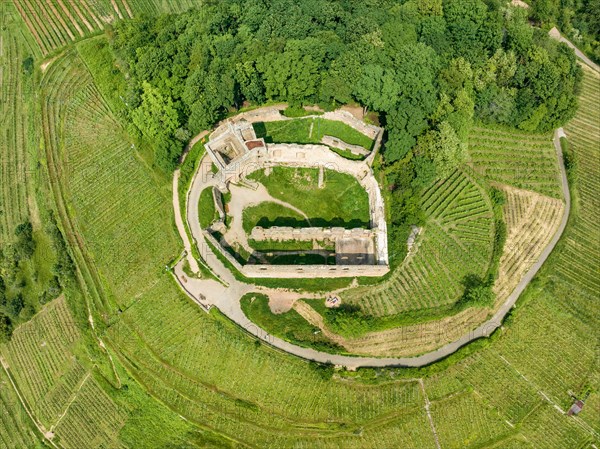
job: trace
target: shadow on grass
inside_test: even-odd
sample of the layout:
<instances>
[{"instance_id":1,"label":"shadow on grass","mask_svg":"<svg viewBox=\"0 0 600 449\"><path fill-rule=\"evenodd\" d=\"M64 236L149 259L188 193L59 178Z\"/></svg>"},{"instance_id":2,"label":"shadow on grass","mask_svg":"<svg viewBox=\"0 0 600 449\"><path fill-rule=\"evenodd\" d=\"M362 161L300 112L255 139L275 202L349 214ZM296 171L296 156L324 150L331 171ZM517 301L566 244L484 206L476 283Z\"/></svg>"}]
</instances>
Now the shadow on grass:
<instances>
[{"instance_id":1,"label":"shadow on grass","mask_svg":"<svg viewBox=\"0 0 600 449\"><path fill-rule=\"evenodd\" d=\"M355 219L347 221L340 217L335 217L334 219L328 220L320 218L309 218L310 224L313 227L340 227L348 229L359 228L368 228L370 224L359 219ZM289 217L279 217L273 220L266 217L261 217L258 221L256 225L265 228L275 227L276 226L281 227L304 228L306 227L306 220Z\"/></svg>"}]
</instances>

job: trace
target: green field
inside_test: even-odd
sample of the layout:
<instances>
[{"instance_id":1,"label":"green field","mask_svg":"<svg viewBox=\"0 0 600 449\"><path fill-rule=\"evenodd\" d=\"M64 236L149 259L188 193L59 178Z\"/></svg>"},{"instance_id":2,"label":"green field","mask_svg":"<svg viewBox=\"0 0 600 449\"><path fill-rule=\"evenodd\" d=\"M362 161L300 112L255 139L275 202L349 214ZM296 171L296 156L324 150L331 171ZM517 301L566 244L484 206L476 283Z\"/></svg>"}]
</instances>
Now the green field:
<instances>
[{"instance_id":1,"label":"green field","mask_svg":"<svg viewBox=\"0 0 600 449\"><path fill-rule=\"evenodd\" d=\"M253 124L258 137L264 137L267 142L280 143L298 143L303 144L320 143L323 136L327 135L338 138L349 144L359 145L370 151L374 142L370 138L344 123L320 118L309 118L305 119L297 119L289 120L268 122Z\"/></svg>"},{"instance_id":2,"label":"green field","mask_svg":"<svg viewBox=\"0 0 600 449\"><path fill-rule=\"evenodd\" d=\"M208 228L218 217L213 197L212 187L204 189L201 193L198 206L199 210L200 224L203 229Z\"/></svg>"},{"instance_id":3,"label":"green field","mask_svg":"<svg viewBox=\"0 0 600 449\"><path fill-rule=\"evenodd\" d=\"M367 227L369 223L369 206L368 195L364 189L353 176L327 169L324 173L324 182L322 189L318 187L319 170L310 168L274 167L269 175L265 175L264 170L254 172L249 178L257 181L264 185L272 196L288 203L300 209L308 216L311 226L339 226L348 228Z\"/></svg>"}]
</instances>

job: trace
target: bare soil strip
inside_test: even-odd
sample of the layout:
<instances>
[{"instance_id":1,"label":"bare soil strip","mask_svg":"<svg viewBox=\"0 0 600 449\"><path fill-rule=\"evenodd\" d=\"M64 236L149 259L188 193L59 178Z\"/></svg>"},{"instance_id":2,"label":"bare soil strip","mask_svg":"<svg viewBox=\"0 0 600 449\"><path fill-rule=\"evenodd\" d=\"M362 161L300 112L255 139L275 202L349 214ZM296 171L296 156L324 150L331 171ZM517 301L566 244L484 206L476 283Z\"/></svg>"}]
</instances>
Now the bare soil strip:
<instances>
[{"instance_id":1,"label":"bare soil strip","mask_svg":"<svg viewBox=\"0 0 600 449\"><path fill-rule=\"evenodd\" d=\"M90 31L94 30L93 26L92 26L78 7L75 1L70 4L74 7L73 8L78 16L89 30ZM81 0L81 4L83 7L92 18L99 28L102 28L102 24L90 8L86 1L87 0ZM58 0L61 1L63 0Z\"/></svg>"},{"instance_id":2,"label":"bare soil strip","mask_svg":"<svg viewBox=\"0 0 600 449\"><path fill-rule=\"evenodd\" d=\"M126 11L130 18L134 17L133 16L132 10L127 2L127 0L121 0Z\"/></svg>"},{"instance_id":3,"label":"bare soil strip","mask_svg":"<svg viewBox=\"0 0 600 449\"><path fill-rule=\"evenodd\" d=\"M122 13L121 13L115 0L111 0L111 5L112 3L113 8L117 14L120 19L123 19Z\"/></svg>"},{"instance_id":4,"label":"bare soil strip","mask_svg":"<svg viewBox=\"0 0 600 449\"><path fill-rule=\"evenodd\" d=\"M62 1L63 0L57 0L58 3L62 10L67 16L69 18L70 22L75 28L80 35L80 36L84 36L84 32L83 31L66 6Z\"/></svg>"},{"instance_id":5,"label":"bare soil strip","mask_svg":"<svg viewBox=\"0 0 600 449\"><path fill-rule=\"evenodd\" d=\"M65 22L61 14L57 11L55 6L52 1L53 0L46 0L46 3L50 8L53 14L59 21L63 28L70 38L72 40L76 39L75 38L74 34L72 33L70 29ZM80 36L83 36L82 32Z\"/></svg>"}]
</instances>

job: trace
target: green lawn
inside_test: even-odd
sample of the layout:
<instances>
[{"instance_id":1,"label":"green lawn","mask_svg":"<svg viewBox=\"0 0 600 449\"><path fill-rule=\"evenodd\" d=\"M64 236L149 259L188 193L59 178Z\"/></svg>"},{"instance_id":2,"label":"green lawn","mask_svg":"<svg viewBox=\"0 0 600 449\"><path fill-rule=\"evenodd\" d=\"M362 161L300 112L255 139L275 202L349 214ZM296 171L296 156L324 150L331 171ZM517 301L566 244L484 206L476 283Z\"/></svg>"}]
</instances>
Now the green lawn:
<instances>
[{"instance_id":1,"label":"green lawn","mask_svg":"<svg viewBox=\"0 0 600 449\"><path fill-rule=\"evenodd\" d=\"M370 150L374 144L373 140L351 127L341 122L329 120L321 118L298 118L298 119L270 122L264 122L253 124L258 137L264 137L267 142L278 143L298 143L302 144L319 143L324 135L336 137L349 144L358 145Z\"/></svg>"},{"instance_id":2,"label":"green lawn","mask_svg":"<svg viewBox=\"0 0 600 449\"><path fill-rule=\"evenodd\" d=\"M199 215L201 227L204 229L209 227L218 217L214 202L212 191L212 186L204 189L201 193L199 201Z\"/></svg>"},{"instance_id":3,"label":"green lawn","mask_svg":"<svg viewBox=\"0 0 600 449\"><path fill-rule=\"evenodd\" d=\"M243 229L249 234L254 226L268 227L279 226L304 227L309 226L309 223L298 213L290 209L273 202L265 202L255 206L246 208L243 212Z\"/></svg>"},{"instance_id":4,"label":"green lawn","mask_svg":"<svg viewBox=\"0 0 600 449\"><path fill-rule=\"evenodd\" d=\"M283 200L304 211L309 218L312 226L340 226L348 228L361 227L367 227L369 223L369 210L368 195L355 178L349 175L329 170L325 170L325 182L323 188L318 189L318 169L278 167L274 167L270 175L266 176L263 169L253 173L250 178L262 183L273 197Z\"/></svg>"},{"instance_id":5,"label":"green lawn","mask_svg":"<svg viewBox=\"0 0 600 449\"><path fill-rule=\"evenodd\" d=\"M293 309L281 314L275 314L271 312L268 303L268 297L262 294L250 293L241 298L240 302L243 312L250 320L264 329L272 335L302 346L308 346L325 351L335 349L339 351L341 348L322 334L319 329L313 326L309 323L297 312Z\"/></svg>"}]
</instances>

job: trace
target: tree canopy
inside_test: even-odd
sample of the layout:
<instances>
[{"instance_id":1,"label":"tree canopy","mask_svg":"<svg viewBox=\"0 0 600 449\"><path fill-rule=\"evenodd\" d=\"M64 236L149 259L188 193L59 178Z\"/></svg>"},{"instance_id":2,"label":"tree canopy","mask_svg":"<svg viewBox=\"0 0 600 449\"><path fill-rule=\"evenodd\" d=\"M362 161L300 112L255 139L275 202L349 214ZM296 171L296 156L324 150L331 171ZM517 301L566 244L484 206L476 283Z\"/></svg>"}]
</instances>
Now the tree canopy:
<instances>
[{"instance_id":1,"label":"tree canopy","mask_svg":"<svg viewBox=\"0 0 600 449\"><path fill-rule=\"evenodd\" d=\"M226 0L206 2L201 9L157 17L142 17L118 22L109 34L118 63L127 81L126 101L130 123L155 146L157 164L168 171L174 168L185 138L211 126L229 112L249 103L259 104L267 100L288 102L294 105L319 104L327 110L352 101L378 113L389 134L384 154L386 166L398 165L417 145L442 133L464 140L473 119L489 123L500 123L528 130L548 130L572 118L576 105L576 86L581 74L571 51L529 25L527 11L484 0L448 0L363 2L356 0L312 0L299 3L291 0ZM447 172L446 159L426 150L420 156L429 158L441 174ZM535 10L542 11L541 1Z\"/></svg>"}]
</instances>

